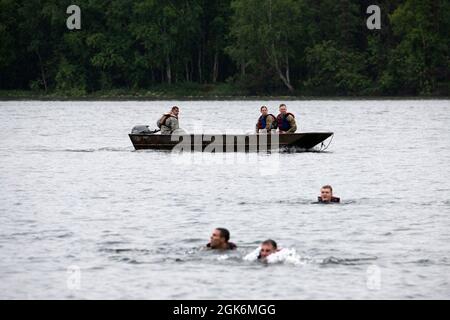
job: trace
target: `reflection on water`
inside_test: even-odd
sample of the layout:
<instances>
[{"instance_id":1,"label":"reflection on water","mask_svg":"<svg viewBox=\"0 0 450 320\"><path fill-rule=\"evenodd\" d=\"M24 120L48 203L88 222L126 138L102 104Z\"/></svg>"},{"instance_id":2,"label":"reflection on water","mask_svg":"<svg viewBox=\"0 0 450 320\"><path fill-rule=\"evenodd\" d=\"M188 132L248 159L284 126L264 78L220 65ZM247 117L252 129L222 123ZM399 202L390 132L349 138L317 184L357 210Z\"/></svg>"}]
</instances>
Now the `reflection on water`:
<instances>
[{"instance_id":1,"label":"reflection on water","mask_svg":"<svg viewBox=\"0 0 450 320\"><path fill-rule=\"evenodd\" d=\"M194 299L285 298L289 299L406 298L449 298L450 286L449 227L449 206L450 118L449 101L373 101L341 101L290 101L287 106L297 117L302 132L334 131L334 139L326 152L255 154L190 154L185 157L165 151L134 151L127 134L135 124L153 124L174 102L0 102L0 121L3 132L0 145L0 298L79 298ZM175 103L182 109L181 124L188 132L205 133L253 131L261 101L191 101ZM213 252L203 249L214 227L227 227L239 249L231 252ZM284 251L274 257L271 264L245 258L257 252L259 244L267 238L275 239ZM331 205L314 204L323 184L331 184L343 203ZM269 103L273 110L279 101Z\"/></svg>"}]
</instances>

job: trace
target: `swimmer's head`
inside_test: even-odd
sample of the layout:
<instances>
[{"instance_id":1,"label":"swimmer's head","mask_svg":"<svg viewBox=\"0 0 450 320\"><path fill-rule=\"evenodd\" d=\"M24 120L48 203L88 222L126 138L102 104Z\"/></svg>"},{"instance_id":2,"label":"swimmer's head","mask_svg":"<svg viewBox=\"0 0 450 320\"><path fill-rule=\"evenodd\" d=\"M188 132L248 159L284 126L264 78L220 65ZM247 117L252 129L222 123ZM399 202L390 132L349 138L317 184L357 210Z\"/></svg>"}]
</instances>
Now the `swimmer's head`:
<instances>
[{"instance_id":1,"label":"swimmer's head","mask_svg":"<svg viewBox=\"0 0 450 320\"><path fill-rule=\"evenodd\" d=\"M230 234L228 230L224 228L218 228L214 229L212 234L210 238L210 247L213 249L223 248L228 242L230 238Z\"/></svg>"},{"instance_id":2,"label":"swimmer's head","mask_svg":"<svg viewBox=\"0 0 450 320\"><path fill-rule=\"evenodd\" d=\"M264 259L268 257L271 254L276 252L277 250L277 243L273 240L269 239L262 242L259 257L257 258L262 259Z\"/></svg>"},{"instance_id":3,"label":"swimmer's head","mask_svg":"<svg viewBox=\"0 0 450 320\"><path fill-rule=\"evenodd\" d=\"M326 185L322 187L320 191L321 195L321 200L324 202L331 202L333 195L333 190L331 186L330 185Z\"/></svg>"}]
</instances>

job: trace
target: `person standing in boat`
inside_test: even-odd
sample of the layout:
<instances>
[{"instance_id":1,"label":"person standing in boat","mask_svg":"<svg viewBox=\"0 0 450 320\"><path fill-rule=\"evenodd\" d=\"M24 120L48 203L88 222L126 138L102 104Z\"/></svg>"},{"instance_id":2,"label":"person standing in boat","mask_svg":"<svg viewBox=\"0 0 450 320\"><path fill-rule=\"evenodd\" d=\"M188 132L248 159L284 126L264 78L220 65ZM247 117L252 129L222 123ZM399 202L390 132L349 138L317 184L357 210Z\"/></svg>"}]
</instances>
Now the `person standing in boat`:
<instances>
[{"instance_id":1,"label":"person standing in boat","mask_svg":"<svg viewBox=\"0 0 450 320\"><path fill-rule=\"evenodd\" d=\"M161 134L165 134L169 135L173 133L175 130L179 129L179 122L178 118L179 112L179 108L176 106L174 106L169 113L164 114L158 121L157 124L158 126L161 130Z\"/></svg>"},{"instance_id":2,"label":"person standing in boat","mask_svg":"<svg viewBox=\"0 0 450 320\"><path fill-rule=\"evenodd\" d=\"M318 202L321 203L338 203L340 202L340 198L336 197L333 196L333 190L331 186L330 185L326 185L322 187L320 191L321 196L318 197Z\"/></svg>"},{"instance_id":3,"label":"person standing in boat","mask_svg":"<svg viewBox=\"0 0 450 320\"><path fill-rule=\"evenodd\" d=\"M259 133L260 131L270 133L272 129L276 129L277 127L277 123L276 119L274 115L268 113L268 109L266 106L262 106L260 109L261 114L256 125L256 133Z\"/></svg>"},{"instance_id":4,"label":"person standing in boat","mask_svg":"<svg viewBox=\"0 0 450 320\"><path fill-rule=\"evenodd\" d=\"M279 108L280 113L277 117L277 122L280 134L289 133L295 133L297 129L297 127L295 117L293 113L287 112L287 108L285 104L281 104Z\"/></svg>"},{"instance_id":5,"label":"person standing in boat","mask_svg":"<svg viewBox=\"0 0 450 320\"><path fill-rule=\"evenodd\" d=\"M226 250L233 250L237 248L237 247L234 243L230 242L229 241L230 237L230 233L227 229L223 228L215 228L210 238L210 242L205 246L209 249Z\"/></svg>"}]
</instances>

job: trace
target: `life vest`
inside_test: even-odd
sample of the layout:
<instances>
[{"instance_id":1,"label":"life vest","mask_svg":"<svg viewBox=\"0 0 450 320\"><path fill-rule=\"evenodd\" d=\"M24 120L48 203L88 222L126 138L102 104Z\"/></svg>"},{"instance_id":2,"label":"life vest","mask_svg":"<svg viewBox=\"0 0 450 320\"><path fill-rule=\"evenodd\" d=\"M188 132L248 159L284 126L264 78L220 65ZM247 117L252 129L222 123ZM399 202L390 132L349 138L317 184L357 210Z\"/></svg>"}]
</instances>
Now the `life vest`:
<instances>
[{"instance_id":1,"label":"life vest","mask_svg":"<svg viewBox=\"0 0 450 320\"><path fill-rule=\"evenodd\" d=\"M266 127L266 120L268 116L271 116L273 118L272 127L269 129L276 129L276 124L277 120L275 116L272 114L268 114L265 116L261 115L258 120L258 129L265 129Z\"/></svg>"},{"instance_id":2,"label":"life vest","mask_svg":"<svg viewBox=\"0 0 450 320\"><path fill-rule=\"evenodd\" d=\"M338 197L332 197L330 203L340 203L340 198ZM324 201L321 199L323 198L319 196L318 198L318 202L321 203L329 203Z\"/></svg>"},{"instance_id":3,"label":"life vest","mask_svg":"<svg viewBox=\"0 0 450 320\"><path fill-rule=\"evenodd\" d=\"M171 114L165 114L157 121L157 125L160 130L162 126L165 125L166 122L168 118L173 117L177 119L177 117Z\"/></svg>"},{"instance_id":4,"label":"life vest","mask_svg":"<svg viewBox=\"0 0 450 320\"><path fill-rule=\"evenodd\" d=\"M288 112L284 117L282 116L284 115L280 114L277 116L277 120L278 126L281 131L287 131L292 127L287 119L287 118L290 114L294 119L296 117L291 113Z\"/></svg>"}]
</instances>

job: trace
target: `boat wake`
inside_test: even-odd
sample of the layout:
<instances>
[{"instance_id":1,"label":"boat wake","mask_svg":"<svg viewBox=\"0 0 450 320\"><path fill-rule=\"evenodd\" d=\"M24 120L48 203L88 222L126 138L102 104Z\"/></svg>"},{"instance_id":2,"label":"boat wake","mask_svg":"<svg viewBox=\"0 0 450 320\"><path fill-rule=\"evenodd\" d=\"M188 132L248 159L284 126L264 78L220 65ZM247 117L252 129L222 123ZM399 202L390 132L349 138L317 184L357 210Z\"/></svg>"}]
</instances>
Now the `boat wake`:
<instances>
[{"instance_id":1,"label":"boat wake","mask_svg":"<svg viewBox=\"0 0 450 320\"><path fill-rule=\"evenodd\" d=\"M321 149L316 147L311 149L307 149L296 147L284 147L277 150L281 153L287 153L285 154L294 153L332 153L332 151L321 150Z\"/></svg>"},{"instance_id":2,"label":"boat wake","mask_svg":"<svg viewBox=\"0 0 450 320\"><path fill-rule=\"evenodd\" d=\"M338 258L331 256L326 258L320 263L323 265L330 265L328 264L337 265L358 265L370 263L372 261L377 260L377 257L357 258Z\"/></svg>"}]
</instances>

